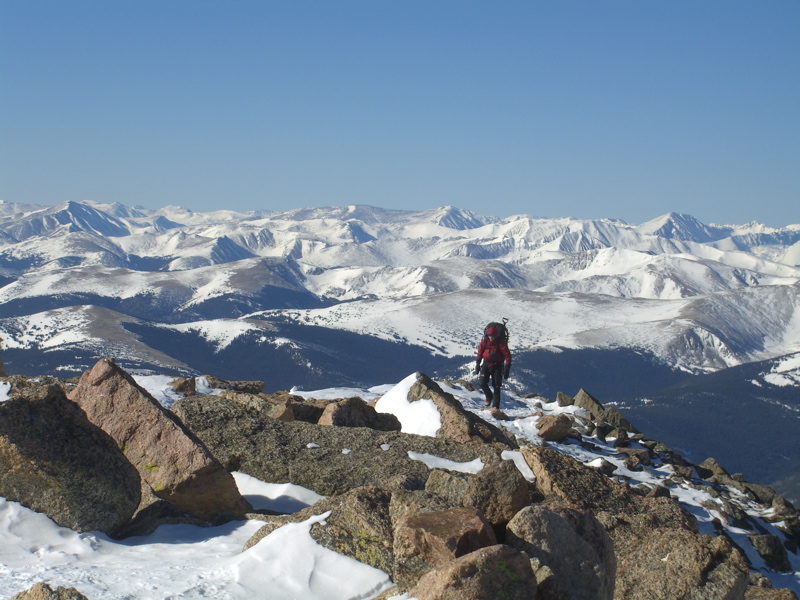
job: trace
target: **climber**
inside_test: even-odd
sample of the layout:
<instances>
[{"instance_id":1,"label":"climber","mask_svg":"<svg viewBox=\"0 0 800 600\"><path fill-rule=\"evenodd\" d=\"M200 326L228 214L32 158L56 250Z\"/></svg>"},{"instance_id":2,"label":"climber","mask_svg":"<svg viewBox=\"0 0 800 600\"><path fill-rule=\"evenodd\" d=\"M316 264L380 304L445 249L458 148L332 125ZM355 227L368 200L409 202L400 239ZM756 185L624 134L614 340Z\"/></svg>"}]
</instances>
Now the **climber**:
<instances>
[{"instance_id":1,"label":"climber","mask_svg":"<svg viewBox=\"0 0 800 600\"><path fill-rule=\"evenodd\" d=\"M492 322L486 328L478 347L475 374L480 373L480 386L485 395L485 405L495 408L499 408L500 402L500 392L503 379L508 379L511 365L511 355L508 345L508 330L504 323L498 323Z\"/></svg>"}]
</instances>

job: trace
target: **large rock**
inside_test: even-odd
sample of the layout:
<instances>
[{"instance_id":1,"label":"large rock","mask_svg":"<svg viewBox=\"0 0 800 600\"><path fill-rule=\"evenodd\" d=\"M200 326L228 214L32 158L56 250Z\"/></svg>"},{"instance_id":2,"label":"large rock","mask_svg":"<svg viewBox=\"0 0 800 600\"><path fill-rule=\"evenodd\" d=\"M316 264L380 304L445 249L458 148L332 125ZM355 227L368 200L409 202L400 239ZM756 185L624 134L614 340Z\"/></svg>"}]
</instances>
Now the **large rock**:
<instances>
[{"instance_id":1,"label":"large rock","mask_svg":"<svg viewBox=\"0 0 800 600\"><path fill-rule=\"evenodd\" d=\"M631 491L624 486L614 483L600 472L585 466L574 459L555 450L538 446L529 445L522 448L521 452L536 477L536 486L546 498L569 503L583 508L592 509L621 510L633 501Z\"/></svg>"},{"instance_id":2,"label":"large rock","mask_svg":"<svg viewBox=\"0 0 800 600\"><path fill-rule=\"evenodd\" d=\"M787 537L790 542L794 543L796 549L800 543L800 512L793 506L791 502L780 496L775 496L772 501L770 515L764 518L769 522L774 523L775 527L783 532Z\"/></svg>"},{"instance_id":3,"label":"large rock","mask_svg":"<svg viewBox=\"0 0 800 600\"><path fill-rule=\"evenodd\" d=\"M515 600L532 600L536 598L537 586L529 558L517 550L506 545L495 545L470 553L427 573L409 593L409 597L419 600L485 600L492 599Z\"/></svg>"},{"instance_id":4,"label":"large rock","mask_svg":"<svg viewBox=\"0 0 800 600\"><path fill-rule=\"evenodd\" d=\"M25 386L18 377L11 399L0 403L0 495L48 516L59 525L79 531L99 530L115 536L136 510L140 497L140 481L138 473L122 454L113 440L104 432L86 419L84 413L66 399L63 388L58 383L29 381Z\"/></svg>"},{"instance_id":5,"label":"large rock","mask_svg":"<svg viewBox=\"0 0 800 600\"><path fill-rule=\"evenodd\" d=\"M305 521L312 516L330 512L324 523L314 523L310 531L311 537L321 545L336 552L350 557L388 573L392 572L394 565L394 559L392 551L392 527L389 515L389 504L391 495L388 491L375 487L356 488L345 494L321 500L312 506L291 515L264 517L266 524L247 541L243 549L246 550L283 525Z\"/></svg>"},{"instance_id":6,"label":"large rock","mask_svg":"<svg viewBox=\"0 0 800 600\"><path fill-rule=\"evenodd\" d=\"M604 408L600 402L585 390L581 388L574 398L574 405L586 410L591 420L599 425L606 423L616 428L633 433L638 433L638 430L629 423L619 411L613 408Z\"/></svg>"},{"instance_id":7,"label":"large rock","mask_svg":"<svg viewBox=\"0 0 800 600\"><path fill-rule=\"evenodd\" d=\"M507 529L506 543L526 553L529 557L537 559L551 570L558 587L571 600L612 600L617 566L613 543L602 526L592 514L563 503L529 506L520 511L509 523Z\"/></svg>"},{"instance_id":8,"label":"large rock","mask_svg":"<svg viewBox=\"0 0 800 600\"><path fill-rule=\"evenodd\" d=\"M432 472L426 484L426 491L442 496L455 505L478 508L493 526L504 527L519 511L530 503L530 496L528 483L521 474L512 461L504 461L497 464L484 467L480 472L474 475L452 471L436 470Z\"/></svg>"},{"instance_id":9,"label":"large rock","mask_svg":"<svg viewBox=\"0 0 800 600\"><path fill-rule=\"evenodd\" d=\"M218 397L240 402L254 409L260 416L285 421L299 420L311 423L317 423L328 405L337 401L333 399L322 399L306 398L284 391L280 391L270 394L261 393L257 394L234 390L227 390L218 395Z\"/></svg>"},{"instance_id":10,"label":"large rock","mask_svg":"<svg viewBox=\"0 0 800 600\"><path fill-rule=\"evenodd\" d=\"M517 448L516 443L500 429L486 422L476 415L464 409L462 405L450 394L442 390L440 386L423 373L417 372L417 379L410 389L407 398L411 402L422 399L432 400L440 413L441 426L436 435L449 440L465 444L497 444L505 448Z\"/></svg>"},{"instance_id":11,"label":"large rock","mask_svg":"<svg viewBox=\"0 0 800 600\"><path fill-rule=\"evenodd\" d=\"M698 475L704 479L709 479L715 476L729 476L729 474L713 457L709 457L699 464L695 466Z\"/></svg>"},{"instance_id":12,"label":"large rock","mask_svg":"<svg viewBox=\"0 0 800 600\"><path fill-rule=\"evenodd\" d=\"M83 374L77 386L68 397L86 413L90 421L108 433L142 477L158 495L181 509L206 519L222 514L242 514L251 508L239 492L232 475L211 455L197 438L110 359L103 359Z\"/></svg>"},{"instance_id":13,"label":"large rock","mask_svg":"<svg viewBox=\"0 0 800 600\"><path fill-rule=\"evenodd\" d=\"M461 506L460 502L450 502L446 499L436 494L431 493L424 490L417 490L397 489L392 491L392 496L390 504L390 516L394 530L403 524L407 518L421 512L433 512L446 510L452 508L456 508Z\"/></svg>"},{"instance_id":14,"label":"large rock","mask_svg":"<svg viewBox=\"0 0 800 600\"><path fill-rule=\"evenodd\" d=\"M275 404L282 404L290 406L296 420L317 424L326 407L337 400L333 399L327 398L320 399L298 396L285 391L278 391L272 394L259 394L259 396L268 402Z\"/></svg>"},{"instance_id":15,"label":"large rock","mask_svg":"<svg viewBox=\"0 0 800 600\"><path fill-rule=\"evenodd\" d=\"M779 538L773 534L761 534L759 535L750 535L748 538L751 544L765 561L766 565L771 569L784 572L791 570L791 566L786 549Z\"/></svg>"},{"instance_id":16,"label":"large rock","mask_svg":"<svg viewBox=\"0 0 800 600\"><path fill-rule=\"evenodd\" d=\"M662 497L650 498L634 497L632 503L623 510L597 512L596 515L613 541L618 562L615 597L636 600L657 597L667 597L679 600L701 598L741 598L748 584L748 571L741 552L731 544L727 538L698 534L696 520L671 499Z\"/></svg>"},{"instance_id":17,"label":"large rock","mask_svg":"<svg viewBox=\"0 0 800 600\"><path fill-rule=\"evenodd\" d=\"M501 462L500 452L491 445L464 445L439 438L353 427L328 427L299 421L283 422L267 418L252 407L213 396L198 396L178 400L173 406L173 411L202 441L229 470L241 471L264 481L300 485L326 496L341 494L358 487L371 486L387 487L395 479L417 480L422 488L429 475L427 464L409 457L409 452L427 454L457 462L470 462L479 457L486 465Z\"/></svg>"},{"instance_id":18,"label":"large rock","mask_svg":"<svg viewBox=\"0 0 800 600\"><path fill-rule=\"evenodd\" d=\"M183 396L191 396L197 394L197 382L195 377L188 378L178 377L168 383L168 384L174 392Z\"/></svg>"},{"instance_id":19,"label":"large rock","mask_svg":"<svg viewBox=\"0 0 800 600\"><path fill-rule=\"evenodd\" d=\"M748 586L748 571L742 556L725 538L699 534L683 529L655 526L647 516L618 515L613 517L602 513L597 516L606 528L614 543L618 563L615 598L629 600L642 600L656 598L667 598L678 600L742 598Z\"/></svg>"},{"instance_id":20,"label":"large rock","mask_svg":"<svg viewBox=\"0 0 800 600\"><path fill-rule=\"evenodd\" d=\"M633 434L637 434L641 433L616 409L611 407L609 408L605 408L601 416L601 421L609 424L620 430L622 430Z\"/></svg>"},{"instance_id":21,"label":"large rock","mask_svg":"<svg viewBox=\"0 0 800 600\"><path fill-rule=\"evenodd\" d=\"M15 595L11 600L89 600L74 587L66 587L58 586L55 591L47 583L37 583L28 590Z\"/></svg>"},{"instance_id":22,"label":"large rock","mask_svg":"<svg viewBox=\"0 0 800 600\"><path fill-rule=\"evenodd\" d=\"M21 375L11 375L4 378L4 381L10 388L7 393L10 399L42 399L53 395L53 389L57 388L61 390L65 396L75 386L63 380L49 376L42 376L32 377Z\"/></svg>"},{"instance_id":23,"label":"large rock","mask_svg":"<svg viewBox=\"0 0 800 600\"><path fill-rule=\"evenodd\" d=\"M318 421L319 425L347 427L364 427L384 431L401 431L401 425L397 417L391 414L379 413L360 398L353 397L335 401L327 405Z\"/></svg>"},{"instance_id":24,"label":"large rock","mask_svg":"<svg viewBox=\"0 0 800 600\"><path fill-rule=\"evenodd\" d=\"M392 579L405 590L415 585L422 576L432 569L443 566L454 559L479 549L497 544L497 539L492 528L477 509L471 508L455 508L431 512L421 512L404 519L401 524L394 529L394 539L393 546L396 563Z\"/></svg>"},{"instance_id":25,"label":"large rock","mask_svg":"<svg viewBox=\"0 0 800 600\"><path fill-rule=\"evenodd\" d=\"M538 435L544 440L548 442L557 442L565 438L573 426L573 422L568 415L560 414L558 415L544 415L537 420L536 426L538 431Z\"/></svg>"},{"instance_id":26,"label":"large rock","mask_svg":"<svg viewBox=\"0 0 800 600\"><path fill-rule=\"evenodd\" d=\"M313 505L294 514L277 516L260 516L266 523L244 546L245 551L283 525L304 521L313 516L331 511L324 523L315 523L311 528L311 536L321 545L389 573L405 589L413 585L435 564L439 564L472 549L496 543L494 533L476 509L463 509L450 506L441 498L423 491L395 490L391 492L377 487L364 487L352 490L344 494L323 499Z\"/></svg>"},{"instance_id":27,"label":"large rock","mask_svg":"<svg viewBox=\"0 0 800 600\"><path fill-rule=\"evenodd\" d=\"M574 404L574 399L560 391L558 391L556 395L556 401L559 407L563 407L570 406Z\"/></svg>"},{"instance_id":28,"label":"large rock","mask_svg":"<svg viewBox=\"0 0 800 600\"><path fill-rule=\"evenodd\" d=\"M572 401L574 405L585 410L591 419L596 422L601 418L604 408L600 402L585 390L581 388Z\"/></svg>"}]
</instances>

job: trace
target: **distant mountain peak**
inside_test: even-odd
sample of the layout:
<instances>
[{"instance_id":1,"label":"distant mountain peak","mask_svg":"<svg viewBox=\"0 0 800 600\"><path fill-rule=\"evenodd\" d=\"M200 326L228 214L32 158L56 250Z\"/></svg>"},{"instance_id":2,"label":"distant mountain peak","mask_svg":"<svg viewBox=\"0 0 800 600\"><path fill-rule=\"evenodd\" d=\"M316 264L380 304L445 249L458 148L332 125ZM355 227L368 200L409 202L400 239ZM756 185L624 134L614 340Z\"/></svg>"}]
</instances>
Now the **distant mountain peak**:
<instances>
[{"instance_id":1,"label":"distant mountain peak","mask_svg":"<svg viewBox=\"0 0 800 600\"><path fill-rule=\"evenodd\" d=\"M433 214L435 222L439 226L457 230L475 229L483 226L492 221L486 217L482 217L468 210L461 209L448 205L435 210Z\"/></svg>"},{"instance_id":2,"label":"distant mountain peak","mask_svg":"<svg viewBox=\"0 0 800 600\"><path fill-rule=\"evenodd\" d=\"M641 225L636 229L641 233L648 234L669 239L673 239L703 243L719 238L715 231L690 215L682 213L671 212L656 218Z\"/></svg>"}]
</instances>

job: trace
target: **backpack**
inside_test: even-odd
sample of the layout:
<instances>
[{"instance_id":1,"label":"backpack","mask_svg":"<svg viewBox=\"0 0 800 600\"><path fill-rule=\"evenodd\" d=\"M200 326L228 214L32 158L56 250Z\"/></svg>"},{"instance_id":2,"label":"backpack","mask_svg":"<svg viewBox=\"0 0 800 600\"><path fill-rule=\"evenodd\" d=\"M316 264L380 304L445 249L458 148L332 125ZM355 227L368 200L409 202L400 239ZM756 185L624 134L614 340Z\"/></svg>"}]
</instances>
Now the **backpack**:
<instances>
[{"instance_id":1,"label":"backpack","mask_svg":"<svg viewBox=\"0 0 800 600\"><path fill-rule=\"evenodd\" d=\"M484 336L486 336L487 332L490 327L495 327L498 331L499 339L503 340L507 345L509 338L509 332L506 324L509 319L504 317L502 322L490 322L484 329Z\"/></svg>"}]
</instances>

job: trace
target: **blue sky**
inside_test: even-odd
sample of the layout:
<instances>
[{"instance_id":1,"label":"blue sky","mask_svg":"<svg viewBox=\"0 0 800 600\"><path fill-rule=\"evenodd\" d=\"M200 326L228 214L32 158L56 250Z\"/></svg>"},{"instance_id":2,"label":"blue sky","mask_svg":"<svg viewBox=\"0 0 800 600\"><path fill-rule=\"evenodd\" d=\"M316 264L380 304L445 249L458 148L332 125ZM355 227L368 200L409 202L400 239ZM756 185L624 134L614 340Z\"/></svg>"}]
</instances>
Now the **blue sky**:
<instances>
[{"instance_id":1,"label":"blue sky","mask_svg":"<svg viewBox=\"0 0 800 600\"><path fill-rule=\"evenodd\" d=\"M175 203L201 212L220 208L282 210L298 207L361 204L416 210L451 205L498 217L521 213L550 217L619 218L637 224L670 211L690 213L706 223L762 222L777 227L800 222L800 8L799 0L584 1L358 0L293 1L119 0L0 0L0 200L46 204L85 199L154 208Z\"/></svg>"}]
</instances>

